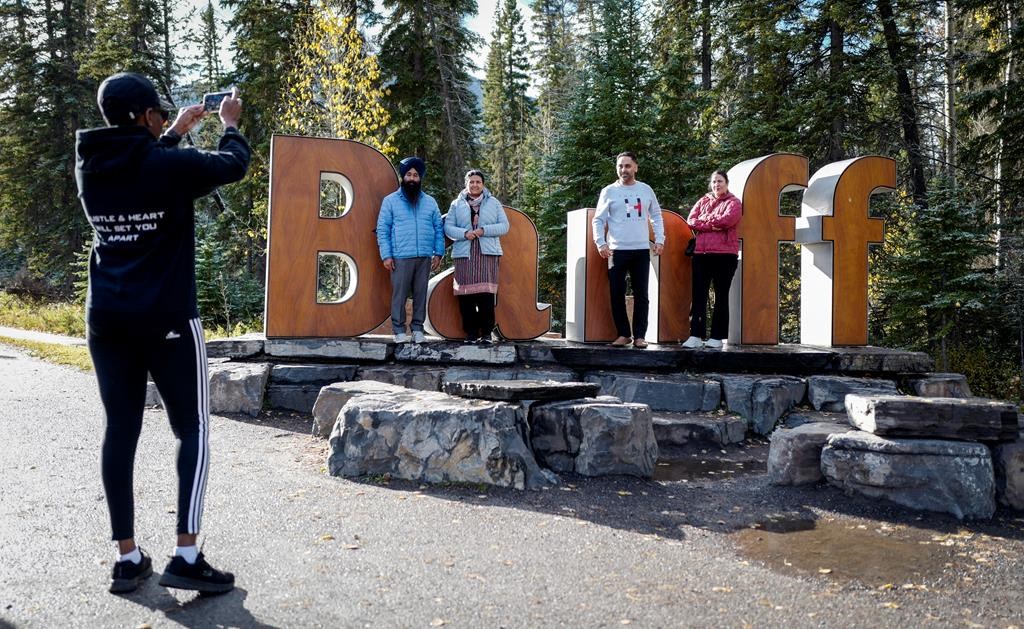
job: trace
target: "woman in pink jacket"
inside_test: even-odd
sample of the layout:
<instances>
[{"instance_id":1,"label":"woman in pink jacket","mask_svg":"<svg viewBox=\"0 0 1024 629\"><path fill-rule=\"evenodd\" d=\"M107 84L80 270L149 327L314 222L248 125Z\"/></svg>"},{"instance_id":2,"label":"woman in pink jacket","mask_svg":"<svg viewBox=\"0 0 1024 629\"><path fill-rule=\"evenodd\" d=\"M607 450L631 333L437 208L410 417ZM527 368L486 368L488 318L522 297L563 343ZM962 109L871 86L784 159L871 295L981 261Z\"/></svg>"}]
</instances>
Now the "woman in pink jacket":
<instances>
[{"instance_id":1,"label":"woman in pink jacket","mask_svg":"<svg viewBox=\"0 0 1024 629\"><path fill-rule=\"evenodd\" d=\"M739 245L737 227L742 216L742 202L728 191L728 178L725 172L718 170L711 175L709 186L710 192L697 201L689 214L687 222L695 234L696 242L692 265L692 301L690 316L690 336L682 345L686 348L721 348L728 335L729 321L729 292L733 276L737 268ZM702 340L706 331L706 315L709 289L713 284L715 297L710 335L706 343Z\"/></svg>"}]
</instances>

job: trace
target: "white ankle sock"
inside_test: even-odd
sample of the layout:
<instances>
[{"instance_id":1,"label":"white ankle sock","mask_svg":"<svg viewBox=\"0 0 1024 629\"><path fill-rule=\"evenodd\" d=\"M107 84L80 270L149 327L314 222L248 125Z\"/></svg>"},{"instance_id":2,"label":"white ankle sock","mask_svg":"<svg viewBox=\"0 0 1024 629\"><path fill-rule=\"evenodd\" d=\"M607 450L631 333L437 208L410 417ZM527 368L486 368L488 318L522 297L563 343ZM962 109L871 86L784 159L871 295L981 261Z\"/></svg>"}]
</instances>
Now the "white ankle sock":
<instances>
[{"instance_id":1,"label":"white ankle sock","mask_svg":"<svg viewBox=\"0 0 1024 629\"><path fill-rule=\"evenodd\" d=\"M198 557L198 549L196 545L191 545L189 546L175 546L174 551L174 555L183 557L188 563L193 564L195 563Z\"/></svg>"},{"instance_id":2,"label":"white ankle sock","mask_svg":"<svg viewBox=\"0 0 1024 629\"><path fill-rule=\"evenodd\" d=\"M118 562L121 562L129 560L136 564L141 563L142 559L141 552L137 546L133 550L128 553L123 555L119 555Z\"/></svg>"}]
</instances>

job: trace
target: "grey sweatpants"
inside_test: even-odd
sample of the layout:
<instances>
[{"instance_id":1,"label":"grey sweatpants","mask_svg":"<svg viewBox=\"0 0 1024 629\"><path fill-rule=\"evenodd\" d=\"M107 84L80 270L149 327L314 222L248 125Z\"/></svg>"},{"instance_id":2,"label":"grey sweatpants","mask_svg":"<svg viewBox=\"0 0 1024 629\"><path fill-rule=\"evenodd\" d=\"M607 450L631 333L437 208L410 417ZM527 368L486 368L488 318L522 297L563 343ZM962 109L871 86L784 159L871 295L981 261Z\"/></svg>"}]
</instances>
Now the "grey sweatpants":
<instances>
[{"instance_id":1,"label":"grey sweatpants","mask_svg":"<svg viewBox=\"0 0 1024 629\"><path fill-rule=\"evenodd\" d=\"M425 319L427 289L431 263L431 257L419 257L394 260L396 268L391 277L392 286L391 315L392 328L395 334L406 332L405 320L406 316L406 300L411 290L413 299L413 310L411 326L412 331L422 331Z\"/></svg>"}]
</instances>

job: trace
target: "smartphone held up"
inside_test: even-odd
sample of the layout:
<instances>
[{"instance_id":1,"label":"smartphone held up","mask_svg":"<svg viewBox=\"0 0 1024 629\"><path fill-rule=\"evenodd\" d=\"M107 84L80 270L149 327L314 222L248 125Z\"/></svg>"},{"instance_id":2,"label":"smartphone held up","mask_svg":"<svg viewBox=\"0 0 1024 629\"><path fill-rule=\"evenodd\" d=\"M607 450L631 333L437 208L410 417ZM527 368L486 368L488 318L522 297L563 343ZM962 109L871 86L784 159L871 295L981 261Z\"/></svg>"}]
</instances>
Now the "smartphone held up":
<instances>
[{"instance_id":1,"label":"smartphone held up","mask_svg":"<svg viewBox=\"0 0 1024 629\"><path fill-rule=\"evenodd\" d=\"M217 112L220 108L221 102L232 94L232 90L223 91L210 93L204 95L203 100L204 110L208 112Z\"/></svg>"}]
</instances>

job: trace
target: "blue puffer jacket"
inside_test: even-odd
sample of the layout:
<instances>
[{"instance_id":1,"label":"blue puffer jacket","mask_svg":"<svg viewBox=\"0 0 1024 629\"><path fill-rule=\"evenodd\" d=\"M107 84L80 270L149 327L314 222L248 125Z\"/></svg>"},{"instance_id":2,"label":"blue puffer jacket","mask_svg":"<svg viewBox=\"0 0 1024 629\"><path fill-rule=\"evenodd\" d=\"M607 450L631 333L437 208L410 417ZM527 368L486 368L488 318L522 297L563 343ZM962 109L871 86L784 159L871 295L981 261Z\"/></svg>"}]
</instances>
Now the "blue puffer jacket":
<instances>
[{"instance_id":1,"label":"blue puffer jacket","mask_svg":"<svg viewBox=\"0 0 1024 629\"><path fill-rule=\"evenodd\" d=\"M436 256L444 256L444 235L439 208L434 198L422 191L416 204L411 203L400 189L384 198L377 221L376 234L382 261L391 258L399 259Z\"/></svg>"},{"instance_id":2,"label":"blue puffer jacket","mask_svg":"<svg viewBox=\"0 0 1024 629\"><path fill-rule=\"evenodd\" d=\"M483 193L484 198L481 204L478 225L484 229L484 236L480 238L481 254L502 256L503 252L498 238L508 233L509 222L500 202L485 189ZM454 241L452 248L452 258L466 258L470 257L471 242L465 238L465 233L472 229L471 209L463 191L451 204L444 221L444 234Z\"/></svg>"}]
</instances>

